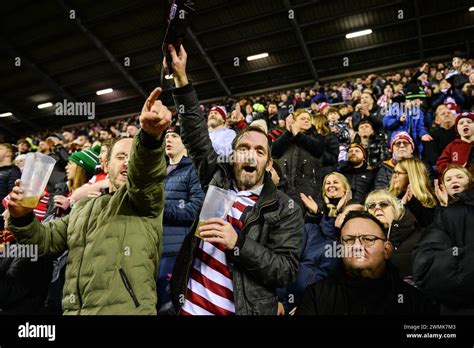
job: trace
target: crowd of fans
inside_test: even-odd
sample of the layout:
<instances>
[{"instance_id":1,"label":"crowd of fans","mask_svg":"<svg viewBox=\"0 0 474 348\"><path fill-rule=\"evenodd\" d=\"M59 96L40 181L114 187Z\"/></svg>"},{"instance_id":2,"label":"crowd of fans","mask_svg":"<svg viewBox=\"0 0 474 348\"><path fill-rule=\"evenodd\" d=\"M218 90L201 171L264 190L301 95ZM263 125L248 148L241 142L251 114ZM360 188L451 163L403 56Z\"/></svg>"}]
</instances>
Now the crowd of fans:
<instances>
[{"instance_id":1,"label":"crowd of fans","mask_svg":"<svg viewBox=\"0 0 474 348\"><path fill-rule=\"evenodd\" d=\"M412 69L379 75L374 74L341 82L290 91L223 100L221 105L200 105L185 72L186 55L183 50L173 54L176 88L173 93L176 105L185 105L185 112L178 115L173 107L173 125L162 132L166 162L163 183L164 195L158 257L152 276L154 285L133 274L119 273L131 298L132 307L120 307L121 301L103 305L91 294L92 305L83 304L84 313L188 315L211 314L426 314L474 314L474 220L474 149L474 73L471 60L455 57L448 63L428 64ZM85 126L32 135L18 140L15 144L0 144L0 196L4 218L0 218L0 247L30 241L45 243L28 235L22 216L9 216L9 206L16 180L20 178L27 153L36 151L54 158L56 163L44 195L34 210L35 219L47 228L57 229L67 218L70 225L83 218L77 211L88 201L109 195L117 176L132 180L131 140L127 151L117 153L117 146L132 138L155 149L137 115L125 120L99 121ZM71 290L70 277L95 277L88 267L84 276L79 274L72 260L78 257L71 247L84 247L68 237L60 247L43 250L38 263L17 256L0 258L0 310L9 313L82 313L73 305L64 303ZM212 228L199 225L202 239L194 235L207 188L212 184L234 192L238 197L224 222L215 221ZM132 195L127 211L134 212L134 204L153 205L144 194L142 202ZM123 169L113 169L116 159L124 162ZM143 272L138 259L136 273ZM163 198L153 190L153 197Z\"/></svg>"}]
</instances>

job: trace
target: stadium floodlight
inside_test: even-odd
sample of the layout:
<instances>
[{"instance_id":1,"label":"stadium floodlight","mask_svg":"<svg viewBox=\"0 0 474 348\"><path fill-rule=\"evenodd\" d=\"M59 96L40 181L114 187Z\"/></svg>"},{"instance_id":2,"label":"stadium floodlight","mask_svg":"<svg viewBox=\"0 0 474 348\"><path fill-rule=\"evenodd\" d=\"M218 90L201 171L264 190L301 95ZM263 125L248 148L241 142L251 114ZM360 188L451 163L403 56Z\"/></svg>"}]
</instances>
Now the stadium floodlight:
<instances>
[{"instance_id":1,"label":"stadium floodlight","mask_svg":"<svg viewBox=\"0 0 474 348\"><path fill-rule=\"evenodd\" d=\"M113 89L112 88L108 88L106 89L100 90L96 92L97 95L101 95L108 94L113 92Z\"/></svg>"},{"instance_id":2,"label":"stadium floodlight","mask_svg":"<svg viewBox=\"0 0 474 348\"><path fill-rule=\"evenodd\" d=\"M0 114L0 118L5 117L13 116L14 115L10 112L8 112Z\"/></svg>"},{"instance_id":3,"label":"stadium floodlight","mask_svg":"<svg viewBox=\"0 0 474 348\"><path fill-rule=\"evenodd\" d=\"M38 110L39 109L42 109L50 107L51 107L54 105L50 102L46 102L48 103L45 103L37 105Z\"/></svg>"},{"instance_id":4,"label":"stadium floodlight","mask_svg":"<svg viewBox=\"0 0 474 348\"><path fill-rule=\"evenodd\" d=\"M249 61L265 58L269 56L269 54L267 53L263 53L259 54L250 56L247 57L247 61Z\"/></svg>"},{"instance_id":5,"label":"stadium floodlight","mask_svg":"<svg viewBox=\"0 0 474 348\"><path fill-rule=\"evenodd\" d=\"M470 7L469 10L470 12L474 12L474 6L472 7Z\"/></svg>"},{"instance_id":6,"label":"stadium floodlight","mask_svg":"<svg viewBox=\"0 0 474 348\"><path fill-rule=\"evenodd\" d=\"M353 38L367 35L372 34L372 30L370 29L365 29L367 30L363 30L346 34L346 39L350 39Z\"/></svg>"}]
</instances>

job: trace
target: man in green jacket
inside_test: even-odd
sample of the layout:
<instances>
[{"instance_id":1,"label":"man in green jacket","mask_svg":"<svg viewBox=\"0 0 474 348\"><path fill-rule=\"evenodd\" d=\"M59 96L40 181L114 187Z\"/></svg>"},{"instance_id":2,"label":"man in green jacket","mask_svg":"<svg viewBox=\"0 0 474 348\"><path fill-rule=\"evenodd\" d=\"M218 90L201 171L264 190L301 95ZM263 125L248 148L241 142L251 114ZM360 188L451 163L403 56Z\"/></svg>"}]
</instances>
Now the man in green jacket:
<instances>
[{"instance_id":1,"label":"man in green jacket","mask_svg":"<svg viewBox=\"0 0 474 348\"><path fill-rule=\"evenodd\" d=\"M122 139L114 145L108 165L110 181L109 193L96 198L80 200L68 216L42 225L34 216L32 210L21 206L18 201L24 197L18 180L11 196L8 208L11 216L9 222L10 227L18 242L24 244L37 244L40 255L56 254L68 249L69 253L68 257L62 303L64 314L73 315L156 315L156 277L162 245L162 213L164 204L163 181L166 174L166 168L162 136L171 122L171 113L158 99L162 88L156 88L150 95L144 105L140 116L141 130L133 139Z\"/></svg>"}]
</instances>

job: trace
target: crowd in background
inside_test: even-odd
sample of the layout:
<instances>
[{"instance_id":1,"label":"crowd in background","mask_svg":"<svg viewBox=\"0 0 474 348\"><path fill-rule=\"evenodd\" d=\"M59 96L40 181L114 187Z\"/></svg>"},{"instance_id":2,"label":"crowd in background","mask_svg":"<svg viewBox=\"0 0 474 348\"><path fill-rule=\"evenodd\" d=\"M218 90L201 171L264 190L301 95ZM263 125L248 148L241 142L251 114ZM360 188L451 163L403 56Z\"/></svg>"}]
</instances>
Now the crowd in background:
<instances>
[{"instance_id":1,"label":"crowd in background","mask_svg":"<svg viewBox=\"0 0 474 348\"><path fill-rule=\"evenodd\" d=\"M449 63L427 64L400 72L373 74L341 82L261 95L226 99L218 104L199 106L206 119L213 148L222 161L228 161L233 151L232 143L237 134L248 127L258 127L268 136L273 160L271 171L274 184L302 208L304 221L303 242L296 281L279 290L279 313L292 313L300 304L299 314L327 313L314 310L312 297L325 289L308 287L309 285L338 274L341 259L325 257L326 246L339 241L338 231L345 216L352 211L367 211L389 232L386 237L394 246L391 263L406 284L418 288L446 313L474 313L472 294L474 290L474 234L471 228L474 205L473 177L474 171L474 115L473 111L474 73L471 60L455 57ZM3 202L0 213L6 209L9 194L21 173L27 153L37 151L57 160L45 193L34 212L39 221L50 221L67 215L79 200L102 195L108 184L108 165L111 148L118 139L137 136L140 128L137 116L126 119L94 122L84 126L31 135L11 144L0 144L0 198ZM180 137L180 123L176 122L166 133L167 174L165 180L165 204L163 222L163 248L157 283L159 314L172 313L169 285L177 254L199 211L204 198L197 173ZM0 260L0 307L4 312L21 313L38 312L61 313L60 296L67 253L46 259L35 265L34 277L27 278L17 272L29 272L33 267L28 261L4 258ZM0 244L15 241L0 217ZM369 238L363 241L367 246L375 242ZM452 255L452 248L459 248L459 255ZM366 308L376 309L371 299Z\"/></svg>"}]
</instances>

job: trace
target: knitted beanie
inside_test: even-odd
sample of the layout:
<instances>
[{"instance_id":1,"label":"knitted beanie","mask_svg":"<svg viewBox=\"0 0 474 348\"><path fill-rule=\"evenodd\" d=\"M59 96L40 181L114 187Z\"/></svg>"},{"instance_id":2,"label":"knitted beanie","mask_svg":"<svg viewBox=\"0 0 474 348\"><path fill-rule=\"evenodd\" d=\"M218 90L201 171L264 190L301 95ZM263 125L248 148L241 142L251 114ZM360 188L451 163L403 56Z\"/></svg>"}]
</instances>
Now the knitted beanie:
<instances>
[{"instance_id":1,"label":"knitted beanie","mask_svg":"<svg viewBox=\"0 0 474 348\"><path fill-rule=\"evenodd\" d=\"M75 163L86 171L88 175L94 175L96 166L99 162L98 155L99 154L94 151L90 150L85 150L83 151L78 151L69 156L69 161L71 161Z\"/></svg>"}]
</instances>

